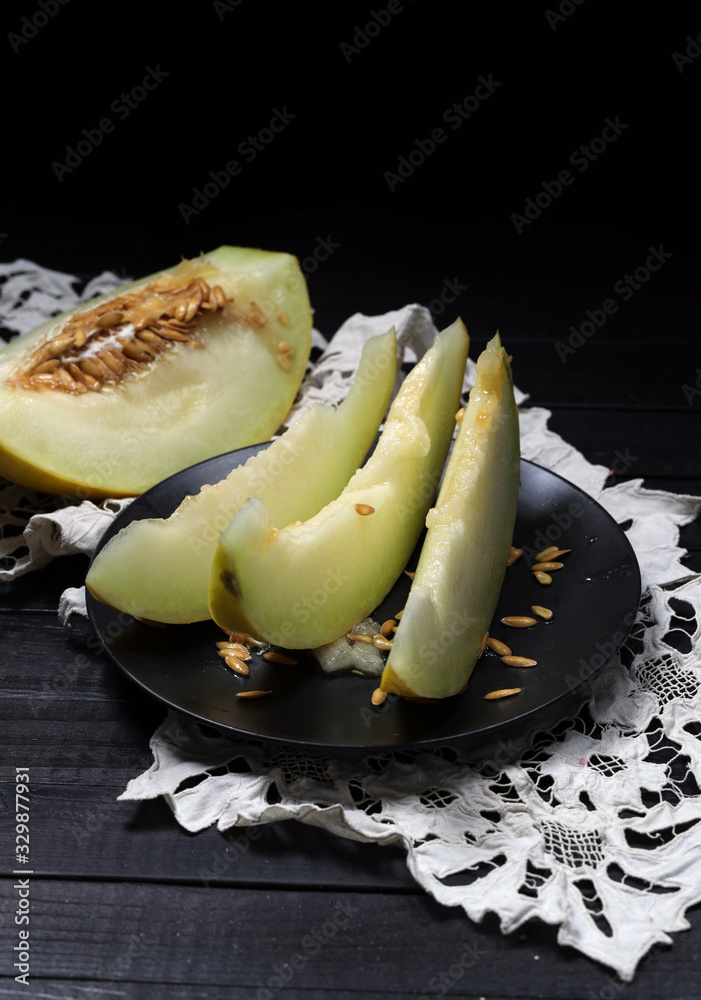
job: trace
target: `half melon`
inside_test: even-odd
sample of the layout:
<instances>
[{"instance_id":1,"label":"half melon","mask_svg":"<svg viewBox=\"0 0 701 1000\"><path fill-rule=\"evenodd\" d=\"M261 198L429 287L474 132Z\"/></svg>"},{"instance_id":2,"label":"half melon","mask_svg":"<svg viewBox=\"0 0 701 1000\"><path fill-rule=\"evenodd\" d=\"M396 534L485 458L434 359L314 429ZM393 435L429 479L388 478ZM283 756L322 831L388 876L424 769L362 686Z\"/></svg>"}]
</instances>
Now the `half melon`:
<instances>
[{"instance_id":1,"label":"half melon","mask_svg":"<svg viewBox=\"0 0 701 1000\"><path fill-rule=\"evenodd\" d=\"M259 497L266 505L274 525L283 528L292 521L310 518L340 493L363 460L377 432L388 405L396 374L396 340L394 330L366 341L351 390L337 409L318 403L307 409L283 435L215 485L205 485L197 495L187 497L168 519L149 518L132 522L111 539L94 560L85 582L93 595L99 600L136 616L162 622L185 623L209 618L208 595L210 572L221 531L228 527L233 515L249 497Z\"/></svg>"},{"instance_id":2,"label":"half melon","mask_svg":"<svg viewBox=\"0 0 701 1000\"><path fill-rule=\"evenodd\" d=\"M247 500L222 535L213 565L210 589L210 614L225 629L245 632L276 644L292 648L314 648L338 638L367 616L379 604L403 570L423 528L424 520L437 488L454 429L454 416L459 404L469 341L464 325L459 320L441 334L403 382L391 408L376 450L339 496L308 521L277 530L262 500Z\"/></svg>"},{"instance_id":3,"label":"half melon","mask_svg":"<svg viewBox=\"0 0 701 1000\"><path fill-rule=\"evenodd\" d=\"M135 495L177 471L212 456L269 438L285 420L305 372L311 344L311 312L305 280L296 258L287 254L232 247L221 248L120 288L80 306L15 339L0 351L0 476L43 491L95 498Z\"/></svg>"},{"instance_id":4,"label":"half melon","mask_svg":"<svg viewBox=\"0 0 701 1000\"><path fill-rule=\"evenodd\" d=\"M497 334L477 360L476 377L445 472L437 502L426 518L427 531L417 569L381 682L381 689L405 696L435 699L457 694L466 685L478 658L482 638L490 627L503 582L516 516L520 469L519 418L514 397L510 363Z\"/></svg>"}]
</instances>

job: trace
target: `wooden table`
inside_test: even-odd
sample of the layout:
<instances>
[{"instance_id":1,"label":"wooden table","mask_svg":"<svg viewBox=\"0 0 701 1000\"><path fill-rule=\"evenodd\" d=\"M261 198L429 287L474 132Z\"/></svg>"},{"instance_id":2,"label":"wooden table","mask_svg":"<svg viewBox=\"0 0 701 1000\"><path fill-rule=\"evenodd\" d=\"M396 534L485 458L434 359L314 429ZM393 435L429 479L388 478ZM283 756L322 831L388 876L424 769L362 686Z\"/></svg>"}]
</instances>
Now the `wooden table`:
<instances>
[{"instance_id":1,"label":"wooden table","mask_svg":"<svg viewBox=\"0 0 701 1000\"><path fill-rule=\"evenodd\" d=\"M399 848L360 845L290 821L224 837L212 829L195 836L179 828L163 800L139 804L114 801L129 779L151 764L148 739L164 715L164 707L147 699L105 658L86 645L90 628L79 620L62 629L55 614L62 588L83 583L87 561L75 555L0 588L0 746L3 764L0 917L0 970L11 977L15 898L11 848L15 767L29 767L31 811L31 989L7 979L0 995L208 1000L278 995L289 998L442 996L443 986L452 997L691 997L700 995L701 927L698 912L690 911L691 931L676 937L672 949L657 948L644 960L634 983L626 987L604 968L556 943L556 930L533 922L518 932L502 937L495 918L475 927L460 910L441 907L414 885ZM513 353L517 384L531 393L530 404L552 408L551 426L592 460L618 470L612 481L641 476L649 487L700 494L701 482L695 442L701 429L701 396L687 402L680 385L693 383L697 358L693 334L685 336L672 356L659 349L657 338L671 299L650 297L640 308L647 312L645 348L637 336L595 337L562 365L552 335L534 336L528 328L541 303L535 303L517 323L518 305L508 305L502 333ZM681 531L691 568L701 570L701 529L698 523ZM329 330L342 315L346 302L320 295L319 317ZM509 302L519 302L515 280L509 285ZM562 329L563 302L552 329ZM467 968L461 978L454 974L462 957ZM75 667L77 654L87 657L87 665ZM314 947L315 928L324 943ZM471 354L481 347L479 331ZM626 363L637 350L636 366ZM496 291L482 286L485 298Z\"/></svg>"},{"instance_id":2,"label":"wooden table","mask_svg":"<svg viewBox=\"0 0 701 1000\"><path fill-rule=\"evenodd\" d=\"M23 257L72 273L142 275L223 243L291 251L304 261L319 329L329 334L352 312L379 313L413 301L430 304L440 326L462 313L472 337L473 359L497 327L514 358L515 380L534 404L552 409L551 427L613 473L611 482L640 477L648 487L701 495L701 402L698 339L697 56L671 57L701 25L670 3L650 17L625 4L553 3L554 21L541 6L392 2L393 14L370 15L371 5L223 0L189 7L186 20L160 6L116 0L106 14L85 0L61 1L49 15L36 5L7 4L3 122L5 184L0 237L3 261ZM399 848L361 845L291 822L265 827L243 841L208 830L194 837L177 826L165 802L116 803L128 780L150 765L149 738L165 714L89 646L86 624L62 628L55 613L62 589L83 584L86 559L72 556L0 588L0 973L0 997L173 1000L241 1000L274 996L292 1000L374 1000L379 997L659 999L701 997L701 920L698 906L689 912L690 930L645 958L632 985L556 941L556 930L536 923L503 937L493 917L475 927L460 910L441 907L414 885ZM29 768L31 847L31 986L14 983L17 893L13 868L14 777L17 766ZM612 141L581 170L569 157L606 129ZM682 530L690 568L701 572L701 525ZM301 942L335 918L339 929L316 950ZM628 281L654 252L671 254L658 269ZM267 128L276 107L295 116L280 134ZM234 156L243 168L224 185L221 172ZM193 215L195 192L219 188ZM619 117L626 129L614 137L604 122ZM554 183L568 164L575 181ZM67 162L80 142L80 163ZM450 977L462 957L467 971ZM250 134L262 147L251 157Z\"/></svg>"}]
</instances>

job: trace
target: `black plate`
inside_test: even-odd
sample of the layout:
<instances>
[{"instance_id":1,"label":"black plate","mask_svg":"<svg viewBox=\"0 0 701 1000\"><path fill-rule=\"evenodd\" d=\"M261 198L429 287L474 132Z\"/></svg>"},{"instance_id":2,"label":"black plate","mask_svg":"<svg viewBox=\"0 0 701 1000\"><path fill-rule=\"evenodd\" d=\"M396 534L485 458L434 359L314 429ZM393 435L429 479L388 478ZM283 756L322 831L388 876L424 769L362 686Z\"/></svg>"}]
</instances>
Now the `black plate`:
<instances>
[{"instance_id":1,"label":"black plate","mask_svg":"<svg viewBox=\"0 0 701 1000\"><path fill-rule=\"evenodd\" d=\"M524 548L524 556L508 569L490 635L507 643L515 653L538 660L535 668L509 668L490 651L478 663L465 694L433 704L416 704L390 696L381 708L373 708L369 699L378 681L352 676L325 677L303 654L296 666L275 665L254 657L249 678L235 677L218 656L215 643L223 633L211 622L161 628L139 623L88 596L89 616L109 655L139 685L166 704L231 734L335 752L402 748L459 741L464 749L487 753L487 746L507 748L506 740L562 717L585 696L587 682L599 672L622 644L634 620L640 598L640 572L626 534L601 506L570 482L532 463L522 461L515 543ZM135 500L110 526L99 546L134 519L169 516L187 494L197 492L204 483L214 483L265 445L256 445L199 463L163 481ZM572 550L548 587L538 584L528 568L534 554L551 543ZM509 629L499 621L504 615L529 614L533 603L553 609L553 620L525 630ZM373 616L380 623L404 606L411 581L404 574ZM505 687L522 687L521 694L501 700L484 701L486 692ZM272 694L259 699L236 699L235 693L244 689L272 689Z\"/></svg>"}]
</instances>

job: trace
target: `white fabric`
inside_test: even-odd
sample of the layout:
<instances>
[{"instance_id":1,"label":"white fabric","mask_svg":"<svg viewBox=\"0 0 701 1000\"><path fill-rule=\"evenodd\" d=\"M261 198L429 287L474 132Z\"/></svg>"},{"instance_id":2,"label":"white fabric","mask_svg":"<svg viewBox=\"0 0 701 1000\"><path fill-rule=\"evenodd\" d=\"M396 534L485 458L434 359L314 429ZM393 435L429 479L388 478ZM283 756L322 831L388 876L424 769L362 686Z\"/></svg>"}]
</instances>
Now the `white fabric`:
<instances>
[{"instance_id":1,"label":"white fabric","mask_svg":"<svg viewBox=\"0 0 701 1000\"><path fill-rule=\"evenodd\" d=\"M557 939L606 964L630 981L641 958L656 942L670 943L669 933L687 928L684 910L701 900L701 580L683 565L678 529L698 516L701 499L643 489L639 479L604 489L607 469L589 464L577 450L547 428L548 411L534 408L521 410L522 455L564 476L594 496L618 522L633 521L627 532L642 569L644 596L637 622L622 652L595 682L588 705L508 762L506 752L472 767L452 749L406 754L375 754L351 762L206 734L196 722L170 713L151 739L154 765L130 782L121 800L141 800L164 796L179 823L194 833L215 823L220 830L293 818L357 840L403 843L412 875L434 898L447 905L459 905L477 922L490 910L498 914L503 932L510 932L534 916L559 927ZM42 498L9 484L0 493L0 562L12 562L12 544L29 548L0 579L11 579L65 551L90 551L106 521L116 514L112 502L39 513ZM339 400L346 392L364 339L395 322L405 357L420 356L435 333L427 309L413 305L382 317L353 316L345 323L306 381L293 420L310 398ZM84 610L82 589L72 589L62 599L62 614ZM74 279L50 273L51 282L69 288ZM33 510L24 536L11 534ZM671 645L672 634L682 637L681 653ZM180 788L185 779L202 778L197 785ZM270 805L267 793L273 783L278 791ZM40 271L27 263L28 280Z\"/></svg>"}]
</instances>

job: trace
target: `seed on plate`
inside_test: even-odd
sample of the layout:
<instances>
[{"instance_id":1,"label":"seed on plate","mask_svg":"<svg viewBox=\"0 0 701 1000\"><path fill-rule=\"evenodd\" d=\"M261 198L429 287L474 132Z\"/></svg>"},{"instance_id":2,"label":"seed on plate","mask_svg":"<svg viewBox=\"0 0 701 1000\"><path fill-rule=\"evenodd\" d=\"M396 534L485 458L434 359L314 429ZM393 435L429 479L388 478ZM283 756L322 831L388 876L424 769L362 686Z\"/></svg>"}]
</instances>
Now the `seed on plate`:
<instances>
[{"instance_id":1,"label":"seed on plate","mask_svg":"<svg viewBox=\"0 0 701 1000\"><path fill-rule=\"evenodd\" d=\"M368 635L348 633L346 638L352 641L358 641L363 642L369 644L373 644L373 637Z\"/></svg>"},{"instance_id":2,"label":"seed on plate","mask_svg":"<svg viewBox=\"0 0 701 1000\"><path fill-rule=\"evenodd\" d=\"M527 628L537 624L537 620L529 616L507 616L501 619L502 623L508 626L518 628Z\"/></svg>"},{"instance_id":3,"label":"seed on plate","mask_svg":"<svg viewBox=\"0 0 701 1000\"><path fill-rule=\"evenodd\" d=\"M568 549L557 549L548 556L549 559L558 559L562 556L569 553L572 550Z\"/></svg>"},{"instance_id":4,"label":"seed on plate","mask_svg":"<svg viewBox=\"0 0 701 1000\"><path fill-rule=\"evenodd\" d=\"M538 562L550 558L553 553L557 551L557 546L551 545L538 553L535 558L536 562Z\"/></svg>"},{"instance_id":5,"label":"seed on plate","mask_svg":"<svg viewBox=\"0 0 701 1000\"><path fill-rule=\"evenodd\" d=\"M409 571L405 570L404 572L412 581L415 577L415 572L413 571Z\"/></svg>"},{"instance_id":6,"label":"seed on plate","mask_svg":"<svg viewBox=\"0 0 701 1000\"><path fill-rule=\"evenodd\" d=\"M535 572L540 571L550 572L558 570L563 567L563 563L555 561L544 561L532 565L531 570Z\"/></svg>"},{"instance_id":7,"label":"seed on plate","mask_svg":"<svg viewBox=\"0 0 701 1000\"><path fill-rule=\"evenodd\" d=\"M535 571L533 575L537 580L537 581L543 585L548 585L552 583L552 578L547 572L541 571Z\"/></svg>"},{"instance_id":8,"label":"seed on plate","mask_svg":"<svg viewBox=\"0 0 701 1000\"><path fill-rule=\"evenodd\" d=\"M230 669L241 676L248 676L250 672L248 665L236 656L229 654L224 657L225 662Z\"/></svg>"},{"instance_id":9,"label":"seed on plate","mask_svg":"<svg viewBox=\"0 0 701 1000\"><path fill-rule=\"evenodd\" d=\"M391 641L380 634L377 634L372 637L372 642L375 647L382 650L391 650L393 643Z\"/></svg>"},{"instance_id":10,"label":"seed on plate","mask_svg":"<svg viewBox=\"0 0 701 1000\"><path fill-rule=\"evenodd\" d=\"M522 548L517 548L512 546L510 549L506 565L508 567L512 565L522 556L523 552Z\"/></svg>"},{"instance_id":11,"label":"seed on plate","mask_svg":"<svg viewBox=\"0 0 701 1000\"><path fill-rule=\"evenodd\" d=\"M553 616L553 611L537 604L531 607L532 612L539 617L547 621L551 620Z\"/></svg>"},{"instance_id":12,"label":"seed on plate","mask_svg":"<svg viewBox=\"0 0 701 1000\"><path fill-rule=\"evenodd\" d=\"M399 620L401 620L403 613L404 609L401 609L400 611L396 613L394 617Z\"/></svg>"},{"instance_id":13,"label":"seed on plate","mask_svg":"<svg viewBox=\"0 0 701 1000\"><path fill-rule=\"evenodd\" d=\"M507 666L518 667L531 667L537 665L537 661L526 657L514 655L507 655L502 656L502 660Z\"/></svg>"},{"instance_id":14,"label":"seed on plate","mask_svg":"<svg viewBox=\"0 0 701 1000\"><path fill-rule=\"evenodd\" d=\"M489 634L487 630L484 634L481 640L478 653L478 658L480 658L484 653L488 643L489 639Z\"/></svg>"},{"instance_id":15,"label":"seed on plate","mask_svg":"<svg viewBox=\"0 0 701 1000\"><path fill-rule=\"evenodd\" d=\"M355 504L355 509L358 514L365 516L369 515L375 512L375 508L367 504L360 503Z\"/></svg>"},{"instance_id":16,"label":"seed on plate","mask_svg":"<svg viewBox=\"0 0 701 1000\"><path fill-rule=\"evenodd\" d=\"M242 659L250 659L251 655L247 648L243 644L227 641L216 642L216 644L219 650L224 650L237 656Z\"/></svg>"},{"instance_id":17,"label":"seed on plate","mask_svg":"<svg viewBox=\"0 0 701 1000\"><path fill-rule=\"evenodd\" d=\"M276 651L269 651L262 654L264 659L271 662L294 665L299 661L294 659Z\"/></svg>"},{"instance_id":18,"label":"seed on plate","mask_svg":"<svg viewBox=\"0 0 701 1000\"><path fill-rule=\"evenodd\" d=\"M246 690L248 691L237 692L236 696L237 698L250 699L259 698L272 693L272 690Z\"/></svg>"},{"instance_id":19,"label":"seed on plate","mask_svg":"<svg viewBox=\"0 0 701 1000\"><path fill-rule=\"evenodd\" d=\"M521 692L522 688L507 688L505 689L500 689L487 693L484 697L485 700L496 700L515 695Z\"/></svg>"},{"instance_id":20,"label":"seed on plate","mask_svg":"<svg viewBox=\"0 0 701 1000\"><path fill-rule=\"evenodd\" d=\"M385 701L388 693L379 688L378 688L373 691L371 698L372 705L378 706L382 705Z\"/></svg>"},{"instance_id":21,"label":"seed on plate","mask_svg":"<svg viewBox=\"0 0 701 1000\"><path fill-rule=\"evenodd\" d=\"M397 623L394 619L387 619L382 625L380 630L380 634L385 637L389 637L390 634L396 631Z\"/></svg>"},{"instance_id":22,"label":"seed on plate","mask_svg":"<svg viewBox=\"0 0 701 1000\"><path fill-rule=\"evenodd\" d=\"M490 636L487 641L487 646L494 652L501 656L507 656L511 654L511 649L504 643Z\"/></svg>"}]
</instances>

